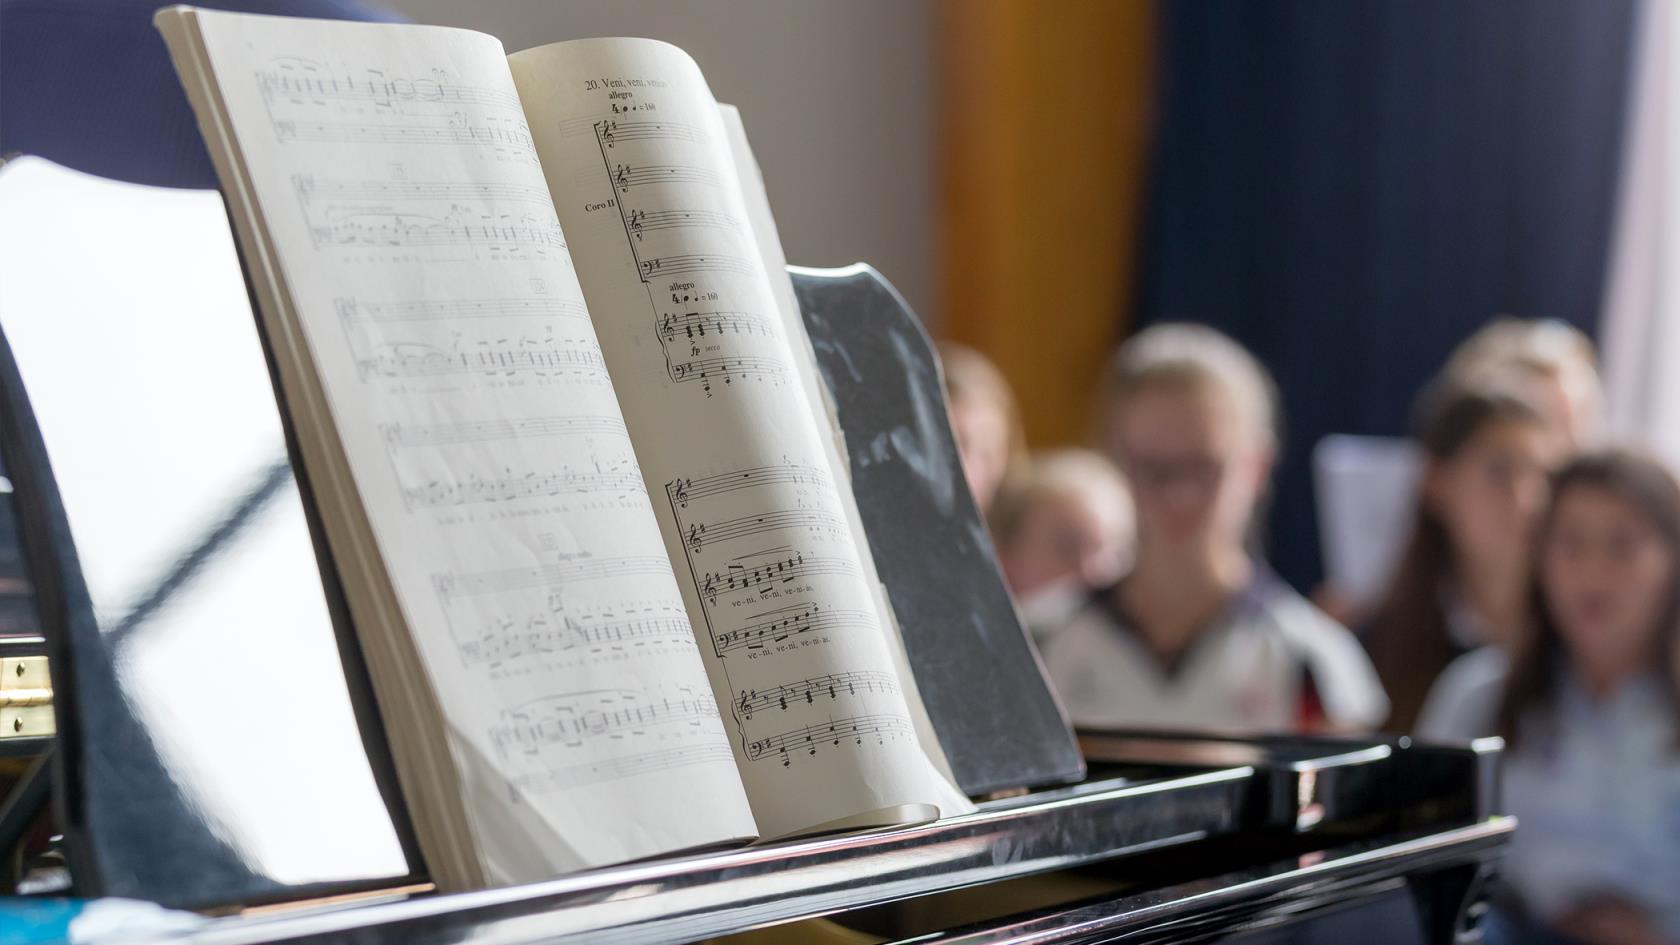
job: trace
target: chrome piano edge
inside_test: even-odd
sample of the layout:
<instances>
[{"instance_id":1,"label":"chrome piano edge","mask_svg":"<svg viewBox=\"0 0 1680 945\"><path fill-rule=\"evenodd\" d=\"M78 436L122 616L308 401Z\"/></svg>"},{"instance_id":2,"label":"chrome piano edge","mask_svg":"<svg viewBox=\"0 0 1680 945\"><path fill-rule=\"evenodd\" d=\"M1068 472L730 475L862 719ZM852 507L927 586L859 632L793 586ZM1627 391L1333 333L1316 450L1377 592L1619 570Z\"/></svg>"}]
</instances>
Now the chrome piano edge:
<instances>
[{"instance_id":1,"label":"chrome piano edge","mask_svg":"<svg viewBox=\"0 0 1680 945\"><path fill-rule=\"evenodd\" d=\"M220 919L185 935L150 940L165 945L252 945L296 941L455 941L478 936L502 944L549 941L565 935L587 935L589 942L647 943L691 940L1112 859L1197 841L1242 828L1241 802L1257 770L1236 766L1159 780L1092 782L987 804L976 813L917 827L776 844L596 870L540 883L315 911Z\"/></svg>"},{"instance_id":2,"label":"chrome piano edge","mask_svg":"<svg viewBox=\"0 0 1680 945\"><path fill-rule=\"evenodd\" d=\"M1396 882L1415 870L1481 863L1496 856L1515 831L1516 818L1496 815L1483 822L1354 852L1323 851L1324 860L1257 876L1258 870L1241 870L1151 891L1119 895L1111 899L1009 919L984 927L913 938L916 945L1074 945L1078 943L1125 942L1163 931L1168 923L1231 921L1229 913L1250 906L1259 918L1269 903L1281 904L1281 892L1309 888L1309 896L1290 896L1289 908L1299 915L1315 890L1319 905L1330 905L1358 892L1358 886L1389 880Z\"/></svg>"}]
</instances>

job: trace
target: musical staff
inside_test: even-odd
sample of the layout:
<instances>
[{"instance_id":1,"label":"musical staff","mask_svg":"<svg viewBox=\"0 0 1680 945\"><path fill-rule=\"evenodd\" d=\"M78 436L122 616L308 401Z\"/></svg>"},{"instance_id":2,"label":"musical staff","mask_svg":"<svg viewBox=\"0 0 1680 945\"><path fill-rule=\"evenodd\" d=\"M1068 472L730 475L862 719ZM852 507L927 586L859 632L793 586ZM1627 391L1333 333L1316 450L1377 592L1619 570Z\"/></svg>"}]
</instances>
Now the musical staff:
<instances>
[{"instance_id":1,"label":"musical staff","mask_svg":"<svg viewBox=\"0 0 1680 945\"><path fill-rule=\"evenodd\" d=\"M621 418L608 416L579 416L575 417L545 417L476 421L448 424L413 426L396 423L380 424L379 430L389 448L431 447L497 440L570 435L587 436L595 435L627 437L628 433Z\"/></svg>"},{"instance_id":2,"label":"musical staff","mask_svg":"<svg viewBox=\"0 0 1680 945\"><path fill-rule=\"evenodd\" d=\"M508 375L527 373L549 376L565 374L590 376L604 381L608 375L598 348L579 342L570 343L521 339L517 341L481 342L464 347L457 345L445 348L419 342L403 342L380 345L356 360L357 368L364 379L374 376L391 377L434 377L461 374L491 374Z\"/></svg>"},{"instance_id":3,"label":"musical staff","mask_svg":"<svg viewBox=\"0 0 1680 945\"><path fill-rule=\"evenodd\" d=\"M670 376L674 382L701 381L704 391L711 392L713 379L720 380L725 386L732 385L736 376L785 379L788 367L782 361L765 357L742 356L705 358L668 365Z\"/></svg>"},{"instance_id":4,"label":"musical staff","mask_svg":"<svg viewBox=\"0 0 1680 945\"><path fill-rule=\"evenodd\" d=\"M623 460L606 468L592 471L563 470L549 473L528 472L522 475L510 474L498 477L482 477L471 475L459 478L432 480L424 484L404 487L401 494L408 508L425 508L499 502L566 495L613 494L620 498L630 495L645 495L645 487L639 472L631 461Z\"/></svg>"},{"instance_id":5,"label":"musical staff","mask_svg":"<svg viewBox=\"0 0 1680 945\"><path fill-rule=\"evenodd\" d=\"M522 121L510 119L488 119L483 123L470 122L463 114L431 124L396 124L379 122L275 120L274 126L279 141L432 145L487 146L509 149L534 157L534 145L529 131Z\"/></svg>"},{"instance_id":6,"label":"musical staff","mask_svg":"<svg viewBox=\"0 0 1680 945\"><path fill-rule=\"evenodd\" d=\"M714 742L709 741L581 763L517 775L510 781L518 789L536 792L558 791L595 784L615 781L697 765L723 764L732 761L733 753L727 742L720 739Z\"/></svg>"},{"instance_id":7,"label":"musical staff","mask_svg":"<svg viewBox=\"0 0 1680 945\"><path fill-rule=\"evenodd\" d=\"M741 591L768 588L778 584L790 583L805 577L817 575L854 575L858 573L856 564L848 558L820 556L807 556L798 551L783 557L762 556L759 564L746 564L754 558L738 559L722 571L707 571L701 579L702 594L715 604L720 596Z\"/></svg>"},{"instance_id":8,"label":"musical staff","mask_svg":"<svg viewBox=\"0 0 1680 945\"><path fill-rule=\"evenodd\" d=\"M860 746L867 736L884 743L887 739L914 738L914 732L909 720L902 716L889 714L867 714L810 725L768 737L749 741L745 747L748 760L757 761L775 757L786 767L791 765L791 753L802 751L814 757L821 746L839 747L843 741L853 741Z\"/></svg>"},{"instance_id":9,"label":"musical staff","mask_svg":"<svg viewBox=\"0 0 1680 945\"><path fill-rule=\"evenodd\" d=\"M517 97L497 89L463 84L441 77L441 73L414 77L388 74L378 69L365 69L365 77L359 79L346 72L335 72L314 61L300 58L287 58L274 61L271 68L256 72L257 83L265 99L286 101L295 104L324 104L329 101L363 102L388 108L408 103L421 103L451 106L487 106L517 111L522 107Z\"/></svg>"},{"instance_id":10,"label":"musical staff","mask_svg":"<svg viewBox=\"0 0 1680 945\"><path fill-rule=\"evenodd\" d=\"M617 164L611 172L614 187L622 193L627 193L634 188L665 184L698 184L717 187L718 177L713 171L698 167L686 165L663 164L634 166L625 164Z\"/></svg>"},{"instance_id":11,"label":"musical staff","mask_svg":"<svg viewBox=\"0 0 1680 945\"><path fill-rule=\"evenodd\" d=\"M517 299L418 300L398 302L363 303L352 299L338 299L336 303L341 316L349 320L384 323L466 320L494 318L550 317L587 319L587 310L582 303L571 299L526 298Z\"/></svg>"},{"instance_id":12,"label":"musical staff","mask_svg":"<svg viewBox=\"0 0 1680 945\"><path fill-rule=\"evenodd\" d=\"M316 199L349 200L493 200L526 202L545 207L551 205L547 189L521 184L501 182L445 182L346 180L317 177L313 175L296 175L292 181L300 199L307 203Z\"/></svg>"},{"instance_id":13,"label":"musical staff","mask_svg":"<svg viewBox=\"0 0 1680 945\"><path fill-rule=\"evenodd\" d=\"M620 691L553 696L539 702L503 711L505 721L492 727L489 733L491 744L504 756L512 752L535 754L551 745L578 746L593 738L611 738L661 725L698 725L705 720L717 718L717 706L712 696L686 690L687 696L673 701L667 698L644 702L634 692Z\"/></svg>"},{"instance_id":14,"label":"musical staff","mask_svg":"<svg viewBox=\"0 0 1680 945\"><path fill-rule=\"evenodd\" d=\"M449 573L433 575L433 586L440 597L449 598L497 593L524 588L565 585L575 582L607 580L638 575L669 574L669 561L661 556L627 556L623 557L583 557L551 564L473 572L461 574Z\"/></svg>"},{"instance_id":15,"label":"musical staff","mask_svg":"<svg viewBox=\"0 0 1680 945\"><path fill-rule=\"evenodd\" d=\"M698 311L678 314L667 314L660 321L660 335L668 344L681 338L690 341L701 341L710 336L721 336L725 334L771 336L773 331L766 319L755 313L739 311Z\"/></svg>"},{"instance_id":16,"label":"musical staff","mask_svg":"<svg viewBox=\"0 0 1680 945\"><path fill-rule=\"evenodd\" d=\"M608 120L593 123L601 141L610 149L621 143L651 140L694 142L698 140L699 132L694 126L680 122L640 120Z\"/></svg>"},{"instance_id":17,"label":"musical staff","mask_svg":"<svg viewBox=\"0 0 1680 945\"><path fill-rule=\"evenodd\" d=\"M726 272L749 274L753 272L751 265L744 259L734 256L695 254L679 254L641 260L640 265L643 277L662 276L671 276L703 272Z\"/></svg>"},{"instance_id":18,"label":"musical staff","mask_svg":"<svg viewBox=\"0 0 1680 945\"><path fill-rule=\"evenodd\" d=\"M679 478L667 484L667 495L684 508L691 501L749 489L779 484L804 484L826 489L832 488L827 473L812 465L787 462L736 470L722 474L692 478Z\"/></svg>"},{"instance_id":19,"label":"musical staff","mask_svg":"<svg viewBox=\"0 0 1680 945\"><path fill-rule=\"evenodd\" d=\"M538 249L563 250L565 243L558 225L552 218L526 214L495 213L464 207L456 207L441 215L396 210L340 209L328 213L310 226L310 235L316 245L359 245L412 247L489 244L492 248L530 246Z\"/></svg>"},{"instance_id":20,"label":"musical staff","mask_svg":"<svg viewBox=\"0 0 1680 945\"><path fill-rule=\"evenodd\" d=\"M716 634L714 638L719 654L739 648L760 649L802 634L842 630L872 629L875 625L873 615L865 611L849 609L825 609L814 603L779 608L754 616L751 621L735 629Z\"/></svg>"},{"instance_id":21,"label":"musical staff","mask_svg":"<svg viewBox=\"0 0 1680 945\"><path fill-rule=\"evenodd\" d=\"M667 210L646 211L642 210L632 210L627 219L627 226L631 234L641 240L648 232L689 227L733 228L738 225L734 218L720 211L695 210L691 211Z\"/></svg>"},{"instance_id":22,"label":"musical staff","mask_svg":"<svg viewBox=\"0 0 1680 945\"><path fill-rule=\"evenodd\" d=\"M588 652L671 643L683 644L692 643L692 630L685 613L680 607L666 605L570 615L562 613L534 613L522 619L496 618L475 637L456 640L462 659L468 665L479 664L495 665L527 658L560 655L581 649Z\"/></svg>"},{"instance_id":23,"label":"musical staff","mask_svg":"<svg viewBox=\"0 0 1680 945\"><path fill-rule=\"evenodd\" d=\"M764 690L743 690L735 700L734 707L744 719L752 719L757 712L774 707L784 713L801 705L813 706L819 698L826 697L830 703L837 702L841 696L855 697L862 693L896 693L900 691L896 680L891 674L872 670L858 670L816 676Z\"/></svg>"},{"instance_id":24,"label":"musical staff","mask_svg":"<svg viewBox=\"0 0 1680 945\"><path fill-rule=\"evenodd\" d=\"M698 554L707 545L786 529L799 528L815 531L822 530L837 533L844 532L844 522L839 516L826 510L812 509L789 509L749 515L710 523L697 523L689 525L684 531L683 538L690 549Z\"/></svg>"}]
</instances>

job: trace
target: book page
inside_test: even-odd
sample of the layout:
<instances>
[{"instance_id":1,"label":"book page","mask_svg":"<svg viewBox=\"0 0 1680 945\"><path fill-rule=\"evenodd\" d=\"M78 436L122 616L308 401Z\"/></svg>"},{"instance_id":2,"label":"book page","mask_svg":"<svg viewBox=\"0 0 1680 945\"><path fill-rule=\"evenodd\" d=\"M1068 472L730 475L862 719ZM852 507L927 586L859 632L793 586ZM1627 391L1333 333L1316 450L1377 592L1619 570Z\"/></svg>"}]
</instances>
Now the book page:
<instances>
[{"instance_id":1,"label":"book page","mask_svg":"<svg viewBox=\"0 0 1680 945\"><path fill-rule=\"evenodd\" d=\"M500 46L492 37L457 30L198 13L196 17L233 136L325 399L383 566L448 728L445 736L488 882L512 882L756 835L732 753L614 391Z\"/></svg>"},{"instance_id":2,"label":"book page","mask_svg":"<svg viewBox=\"0 0 1680 945\"><path fill-rule=\"evenodd\" d=\"M965 808L923 748L842 495L844 472L834 469L800 373L809 363L795 356L751 228L718 108L694 62L677 48L651 40L584 40L520 52L509 59L573 252L665 538L717 692L728 694L726 721L755 816L766 836L830 826L892 822Z\"/></svg>"}]
</instances>

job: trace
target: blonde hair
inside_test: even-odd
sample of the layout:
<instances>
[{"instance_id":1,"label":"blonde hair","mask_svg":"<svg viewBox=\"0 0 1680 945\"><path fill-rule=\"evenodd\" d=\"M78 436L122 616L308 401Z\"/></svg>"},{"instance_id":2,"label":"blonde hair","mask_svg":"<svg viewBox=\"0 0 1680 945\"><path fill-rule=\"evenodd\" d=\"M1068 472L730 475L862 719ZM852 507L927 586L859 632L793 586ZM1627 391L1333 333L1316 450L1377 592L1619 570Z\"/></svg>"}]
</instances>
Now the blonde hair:
<instances>
[{"instance_id":1,"label":"blonde hair","mask_svg":"<svg viewBox=\"0 0 1680 945\"><path fill-rule=\"evenodd\" d=\"M1097 451L1079 448L1065 448L1032 453L1024 475L1000 492L993 508L991 523L997 543L1006 544L1017 535L1032 508L1047 499L1062 497L1089 498L1106 507L1119 510L1121 518L1129 523L1133 515L1130 492L1124 477L1109 459Z\"/></svg>"},{"instance_id":2,"label":"blonde hair","mask_svg":"<svg viewBox=\"0 0 1680 945\"><path fill-rule=\"evenodd\" d=\"M1491 368L1512 367L1534 372L1559 373L1572 369L1597 379L1597 354L1592 341L1579 329L1558 319L1526 319L1509 316L1500 316L1490 321L1453 350L1445 368L1446 376L1459 380L1474 380L1474 375Z\"/></svg>"},{"instance_id":3,"label":"blonde hair","mask_svg":"<svg viewBox=\"0 0 1680 945\"><path fill-rule=\"evenodd\" d=\"M1027 463L1027 443L1019 409L1011 388L1003 374L985 355L970 347L949 341L941 341L937 344L948 402L954 407L962 403L974 405L989 404L1002 415L1008 431L1007 460L1002 480L1007 483L1023 474Z\"/></svg>"},{"instance_id":4,"label":"blonde hair","mask_svg":"<svg viewBox=\"0 0 1680 945\"><path fill-rule=\"evenodd\" d=\"M1222 390L1243 424L1266 449L1276 449L1279 440L1278 393L1270 374L1248 350L1226 335L1209 326L1189 323L1160 323L1144 330L1121 345L1109 362L1103 383L1106 400L1111 408L1122 405L1144 391L1165 389L1197 391Z\"/></svg>"}]
</instances>

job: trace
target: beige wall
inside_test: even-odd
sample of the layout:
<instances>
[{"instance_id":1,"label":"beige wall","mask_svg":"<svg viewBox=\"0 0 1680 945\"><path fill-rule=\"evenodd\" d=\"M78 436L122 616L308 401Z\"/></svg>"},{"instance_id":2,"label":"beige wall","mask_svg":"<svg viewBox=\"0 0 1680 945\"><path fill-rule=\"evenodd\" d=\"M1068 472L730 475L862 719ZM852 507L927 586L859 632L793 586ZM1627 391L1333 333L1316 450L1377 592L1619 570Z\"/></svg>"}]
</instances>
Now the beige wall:
<instances>
[{"instance_id":1,"label":"beige wall","mask_svg":"<svg viewBox=\"0 0 1680 945\"><path fill-rule=\"evenodd\" d=\"M510 52L551 41L601 35L643 35L674 43L695 56L719 100L739 106L763 173L789 261L805 265L839 265L863 259L879 268L926 318L934 316L933 258L935 86L935 10L928 0L395 0L379 1L420 23L472 27L499 36Z\"/></svg>"}]
</instances>

